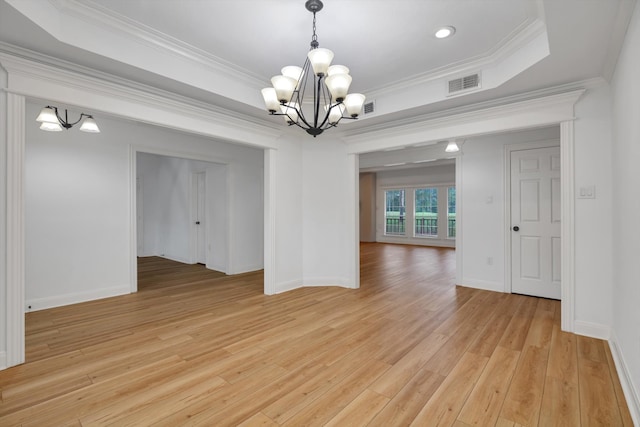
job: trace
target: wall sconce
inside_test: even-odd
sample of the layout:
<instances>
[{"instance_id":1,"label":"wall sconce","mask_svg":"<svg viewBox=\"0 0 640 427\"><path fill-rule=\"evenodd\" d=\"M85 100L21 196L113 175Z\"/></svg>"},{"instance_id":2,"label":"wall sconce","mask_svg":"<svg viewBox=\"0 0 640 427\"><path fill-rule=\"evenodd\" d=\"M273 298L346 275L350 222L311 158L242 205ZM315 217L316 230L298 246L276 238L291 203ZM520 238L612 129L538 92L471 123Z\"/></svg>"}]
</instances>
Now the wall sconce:
<instances>
[{"instance_id":1,"label":"wall sconce","mask_svg":"<svg viewBox=\"0 0 640 427\"><path fill-rule=\"evenodd\" d=\"M92 133L101 133L95 121L92 116L81 112L80 118L74 122L69 122L67 109L65 109L64 119L59 115L57 107L47 106L41 110L35 121L41 122L40 130L56 132L64 130L63 128L68 130L82 120L82 123L79 129L80 131Z\"/></svg>"}]
</instances>

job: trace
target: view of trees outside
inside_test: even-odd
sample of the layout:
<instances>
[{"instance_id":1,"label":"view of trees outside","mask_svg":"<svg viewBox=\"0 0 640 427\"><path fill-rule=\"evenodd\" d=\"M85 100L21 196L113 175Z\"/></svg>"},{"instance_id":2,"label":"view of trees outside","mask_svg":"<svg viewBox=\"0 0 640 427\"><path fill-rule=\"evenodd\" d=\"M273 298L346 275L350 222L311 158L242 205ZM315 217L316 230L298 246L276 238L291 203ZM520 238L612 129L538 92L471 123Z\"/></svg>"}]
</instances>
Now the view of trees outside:
<instances>
[{"instance_id":1,"label":"view of trees outside","mask_svg":"<svg viewBox=\"0 0 640 427\"><path fill-rule=\"evenodd\" d=\"M456 237L456 187L449 187L448 190L447 204L448 204L447 214L448 218L448 232L447 236L450 238Z\"/></svg>"},{"instance_id":2,"label":"view of trees outside","mask_svg":"<svg viewBox=\"0 0 640 427\"><path fill-rule=\"evenodd\" d=\"M438 237L438 188L424 188L415 190L415 235L419 236Z\"/></svg>"},{"instance_id":3,"label":"view of trees outside","mask_svg":"<svg viewBox=\"0 0 640 427\"><path fill-rule=\"evenodd\" d=\"M418 237L438 237L438 188L421 188L414 191L414 235ZM396 235L405 235L406 229L406 194L405 189L385 190L385 234ZM447 217L447 238L456 238L456 187L446 187L447 201L446 209ZM445 206L440 207L444 210Z\"/></svg>"},{"instance_id":4,"label":"view of trees outside","mask_svg":"<svg viewBox=\"0 0 640 427\"><path fill-rule=\"evenodd\" d=\"M405 194L405 190L389 190L385 192L386 203L385 216L385 234L405 234L405 215L406 211Z\"/></svg>"}]
</instances>

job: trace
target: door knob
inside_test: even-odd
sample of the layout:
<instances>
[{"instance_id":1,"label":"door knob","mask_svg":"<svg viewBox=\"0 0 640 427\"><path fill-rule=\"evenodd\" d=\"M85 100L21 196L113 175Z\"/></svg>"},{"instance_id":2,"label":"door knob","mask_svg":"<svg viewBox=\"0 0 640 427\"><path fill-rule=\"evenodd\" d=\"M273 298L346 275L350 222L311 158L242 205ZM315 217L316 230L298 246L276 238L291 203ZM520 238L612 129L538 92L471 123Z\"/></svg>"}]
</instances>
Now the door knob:
<instances>
[{"instance_id":1,"label":"door knob","mask_svg":"<svg viewBox=\"0 0 640 427\"><path fill-rule=\"evenodd\" d=\"M513 231L514 231L518 232L519 230L519 226L515 226L513 227Z\"/></svg>"},{"instance_id":2,"label":"door knob","mask_svg":"<svg viewBox=\"0 0 640 427\"><path fill-rule=\"evenodd\" d=\"M200 221L196 221L195 224L198 225L200 224Z\"/></svg>"}]
</instances>

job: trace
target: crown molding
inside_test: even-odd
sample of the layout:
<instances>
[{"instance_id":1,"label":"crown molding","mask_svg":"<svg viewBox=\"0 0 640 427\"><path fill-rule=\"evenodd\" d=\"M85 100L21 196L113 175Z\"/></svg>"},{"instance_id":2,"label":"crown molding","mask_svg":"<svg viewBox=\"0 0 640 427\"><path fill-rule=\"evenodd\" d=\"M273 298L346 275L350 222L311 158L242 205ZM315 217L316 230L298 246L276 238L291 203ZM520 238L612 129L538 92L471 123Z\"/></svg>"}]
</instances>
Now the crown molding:
<instances>
[{"instance_id":1,"label":"crown molding","mask_svg":"<svg viewBox=\"0 0 640 427\"><path fill-rule=\"evenodd\" d=\"M607 84L606 80L599 77L584 80L551 87L495 99L444 110L426 114L418 115L390 122L350 130L347 128L343 130L342 134L344 142L354 139L359 136L391 129L395 129L415 124L472 112L535 99L572 91L592 89Z\"/></svg>"},{"instance_id":2,"label":"crown molding","mask_svg":"<svg viewBox=\"0 0 640 427\"><path fill-rule=\"evenodd\" d=\"M540 16L532 19L525 20L522 24L489 51L473 58L434 69L427 72L411 76L400 81L368 90L367 95L370 99L382 97L388 94L437 80L456 77L469 73L478 72L492 65L498 64L506 58L517 52L541 35L546 34L546 25Z\"/></svg>"},{"instance_id":3,"label":"crown molding","mask_svg":"<svg viewBox=\"0 0 640 427\"><path fill-rule=\"evenodd\" d=\"M174 127L151 117L144 117L133 107L129 113L119 110L111 105L126 103L161 113L167 113L191 122L207 123L219 130L214 136L256 145L273 147L273 141L282 135L282 127L270 122L230 111L205 103L123 79L73 64L75 72L66 68L72 64L58 60L54 61L63 68L45 62L49 57L4 44L0 44L0 63L9 74L7 92L38 99L46 99L101 111L111 115L134 119L167 127ZM189 131L188 127L176 127L174 128ZM108 102L95 103L98 98Z\"/></svg>"},{"instance_id":4,"label":"crown molding","mask_svg":"<svg viewBox=\"0 0 640 427\"><path fill-rule=\"evenodd\" d=\"M262 87L265 83L260 76L208 52L125 16L107 8L95 0L48 0L60 14L75 18L91 26L97 26L118 35L123 34L144 44L153 49L158 49L194 63L198 66L207 68L216 73L221 73L252 87Z\"/></svg>"},{"instance_id":5,"label":"crown molding","mask_svg":"<svg viewBox=\"0 0 640 427\"><path fill-rule=\"evenodd\" d=\"M468 107L448 110L432 114L415 117L400 124L396 121L393 126L371 128L343 134L342 141L349 145L348 153L364 153L403 145L413 145L427 141L451 138L458 138L485 133L552 124L574 119L572 107L587 89L581 87L571 89L567 88L563 90L556 88L555 94L551 90L545 95L535 92L500 99L490 102L475 104Z\"/></svg>"}]
</instances>

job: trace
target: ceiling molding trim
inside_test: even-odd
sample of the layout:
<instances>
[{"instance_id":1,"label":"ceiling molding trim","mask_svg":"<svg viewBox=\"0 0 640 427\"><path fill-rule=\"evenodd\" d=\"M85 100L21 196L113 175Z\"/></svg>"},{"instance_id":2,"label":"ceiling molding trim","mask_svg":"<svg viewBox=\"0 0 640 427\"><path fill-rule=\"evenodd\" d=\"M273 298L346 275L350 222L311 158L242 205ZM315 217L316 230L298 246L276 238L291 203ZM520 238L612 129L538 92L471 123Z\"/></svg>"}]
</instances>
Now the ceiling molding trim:
<instances>
[{"instance_id":1,"label":"ceiling molding trim","mask_svg":"<svg viewBox=\"0 0 640 427\"><path fill-rule=\"evenodd\" d=\"M250 117L234 111L158 88L140 83L67 61L46 55L0 41L0 55L4 53L17 59L21 59L34 65L38 64L48 67L52 67L62 72L77 74L112 84L124 88L173 101L180 104L185 104L198 109L210 111L218 115L240 119L281 132L282 128L274 124L272 120Z\"/></svg>"},{"instance_id":2,"label":"ceiling molding trim","mask_svg":"<svg viewBox=\"0 0 640 427\"><path fill-rule=\"evenodd\" d=\"M261 147L276 148L274 141L282 135L282 128L256 121L244 115L223 113L203 104L189 103L131 87L62 69L16 56L0 51L0 64L9 74L7 91L36 99L43 99L88 108L115 116L185 131Z\"/></svg>"},{"instance_id":3,"label":"ceiling molding trim","mask_svg":"<svg viewBox=\"0 0 640 427\"><path fill-rule=\"evenodd\" d=\"M376 125L348 128L343 128L342 134L345 141L348 139L369 133L383 131L387 129L400 127L437 119L484 109L545 97L556 94L578 90L595 88L608 83L601 77L597 77L589 79L565 84L528 92L491 100L425 114L414 116L391 122L381 123Z\"/></svg>"},{"instance_id":4,"label":"ceiling molding trim","mask_svg":"<svg viewBox=\"0 0 640 427\"><path fill-rule=\"evenodd\" d=\"M454 138L464 138L472 136L537 126L541 126L573 120L574 118L573 106L587 89L578 89L537 98L469 111L388 128L383 130L362 132L343 137L343 141L348 145L348 152L358 154L409 144L415 144L427 141Z\"/></svg>"},{"instance_id":5,"label":"ceiling molding trim","mask_svg":"<svg viewBox=\"0 0 640 427\"><path fill-rule=\"evenodd\" d=\"M203 50L118 13L113 11L93 0L49 0L61 14L76 18L91 26L98 26L118 35L124 33L128 37L139 41L155 49L159 49L193 62L199 66L203 66L233 78L253 87L264 87L264 82L261 77L243 68Z\"/></svg>"},{"instance_id":6,"label":"ceiling molding trim","mask_svg":"<svg viewBox=\"0 0 640 427\"><path fill-rule=\"evenodd\" d=\"M538 18L525 21L507 37L486 54L478 56L472 59L450 64L427 72L409 77L398 82L372 89L367 91L368 98L372 99L379 98L392 93L415 86L428 83L436 80L449 78L472 72L476 72L490 66L494 66L516 52L524 48L542 34L546 34L546 26L542 19Z\"/></svg>"},{"instance_id":7,"label":"ceiling molding trim","mask_svg":"<svg viewBox=\"0 0 640 427\"><path fill-rule=\"evenodd\" d=\"M614 25L611 28L612 33L609 42L609 46L603 68L603 76L607 81L611 81L616 68L617 62L630 21L633 15L634 7L636 7L636 0L631 1L620 1Z\"/></svg>"}]
</instances>

